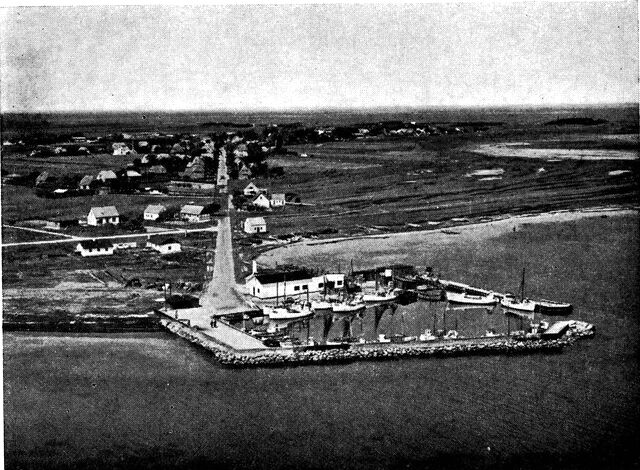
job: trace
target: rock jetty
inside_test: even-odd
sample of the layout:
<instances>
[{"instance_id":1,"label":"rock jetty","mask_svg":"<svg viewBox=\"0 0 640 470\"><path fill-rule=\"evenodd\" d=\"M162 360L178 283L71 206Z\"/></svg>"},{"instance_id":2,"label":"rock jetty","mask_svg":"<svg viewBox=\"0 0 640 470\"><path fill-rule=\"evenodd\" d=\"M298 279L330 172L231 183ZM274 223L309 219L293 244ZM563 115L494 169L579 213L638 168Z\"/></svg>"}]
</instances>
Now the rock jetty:
<instances>
[{"instance_id":1,"label":"rock jetty","mask_svg":"<svg viewBox=\"0 0 640 470\"><path fill-rule=\"evenodd\" d=\"M404 345L379 345L354 346L348 349L310 350L298 350L275 348L266 348L261 350L241 351L234 351L212 340L203 334L178 322L162 318L161 325L170 331L211 352L216 360L223 366L243 368L252 367L278 367L343 363L365 360L395 360L403 358L437 358L476 355L506 354L511 355L537 353L557 353L575 341L579 336L567 336L557 339L517 339L504 337L474 342L470 340L448 344L431 345L423 343L416 343Z\"/></svg>"}]
</instances>

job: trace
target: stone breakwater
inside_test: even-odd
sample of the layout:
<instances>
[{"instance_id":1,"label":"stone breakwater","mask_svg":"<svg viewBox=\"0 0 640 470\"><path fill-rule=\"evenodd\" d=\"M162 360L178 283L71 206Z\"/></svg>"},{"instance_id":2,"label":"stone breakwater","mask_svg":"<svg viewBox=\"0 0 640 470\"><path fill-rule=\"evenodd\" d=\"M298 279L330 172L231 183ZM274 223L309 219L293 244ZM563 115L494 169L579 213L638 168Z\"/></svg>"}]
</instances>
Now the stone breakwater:
<instances>
[{"instance_id":1,"label":"stone breakwater","mask_svg":"<svg viewBox=\"0 0 640 470\"><path fill-rule=\"evenodd\" d=\"M557 353L581 337L593 336L593 332L578 333L557 339L520 340L512 338L498 338L492 340L456 342L432 345L422 343L418 344L392 346L384 345L357 346L349 349L312 350L270 349L237 352L208 339L208 337L178 322L162 319L161 324L170 331L211 352L213 356L221 365L229 367L272 367L331 364L336 363L344 363L363 360L395 360L403 358L438 358L475 355L550 353Z\"/></svg>"}]
</instances>

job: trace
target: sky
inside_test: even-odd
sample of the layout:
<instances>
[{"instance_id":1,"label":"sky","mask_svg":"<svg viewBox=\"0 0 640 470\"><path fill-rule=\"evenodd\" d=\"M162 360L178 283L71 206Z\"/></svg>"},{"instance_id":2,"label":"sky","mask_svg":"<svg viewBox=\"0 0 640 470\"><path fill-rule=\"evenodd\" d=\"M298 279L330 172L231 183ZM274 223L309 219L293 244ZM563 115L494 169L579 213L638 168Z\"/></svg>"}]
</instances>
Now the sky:
<instances>
[{"instance_id":1,"label":"sky","mask_svg":"<svg viewBox=\"0 0 640 470\"><path fill-rule=\"evenodd\" d=\"M495 3L341 4L177 6L96 6L0 8L0 106L3 112L183 110L272 110L334 108L414 108L433 106L497 106L638 102L638 14L636 1L566 3L562 2L502 2Z\"/></svg>"}]
</instances>

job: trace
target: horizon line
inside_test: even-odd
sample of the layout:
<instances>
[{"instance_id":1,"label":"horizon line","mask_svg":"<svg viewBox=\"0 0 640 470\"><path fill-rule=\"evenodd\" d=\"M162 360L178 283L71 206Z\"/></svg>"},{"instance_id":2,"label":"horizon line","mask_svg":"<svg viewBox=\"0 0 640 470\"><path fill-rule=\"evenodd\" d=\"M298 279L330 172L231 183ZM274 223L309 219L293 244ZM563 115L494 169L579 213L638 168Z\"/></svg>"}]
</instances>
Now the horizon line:
<instances>
[{"instance_id":1,"label":"horizon line","mask_svg":"<svg viewBox=\"0 0 640 470\"><path fill-rule=\"evenodd\" d=\"M272 108L245 108L241 109L227 108L199 108L165 109L140 108L132 109L97 109L93 110L81 109L47 110L22 110L0 111L0 115L21 114L109 114L128 113L159 114L182 113L228 113L233 114L292 113L353 112L411 112L431 110L443 110L482 109L543 108L592 107L596 108L611 107L621 107L640 106L640 101L601 102L597 103L551 103L547 104L539 103L503 104L445 105L427 105L411 106L407 105L393 106L386 105L378 106L344 107L314 107Z\"/></svg>"}]
</instances>

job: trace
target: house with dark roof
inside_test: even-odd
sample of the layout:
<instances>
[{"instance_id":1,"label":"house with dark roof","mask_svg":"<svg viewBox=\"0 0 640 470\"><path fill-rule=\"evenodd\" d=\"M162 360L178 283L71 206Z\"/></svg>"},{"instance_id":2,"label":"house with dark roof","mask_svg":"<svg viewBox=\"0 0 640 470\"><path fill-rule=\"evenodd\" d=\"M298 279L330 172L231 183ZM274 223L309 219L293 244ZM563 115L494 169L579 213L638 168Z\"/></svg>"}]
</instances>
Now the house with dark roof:
<instances>
[{"instance_id":1,"label":"house with dark roof","mask_svg":"<svg viewBox=\"0 0 640 470\"><path fill-rule=\"evenodd\" d=\"M87 225L94 226L109 224L118 225L119 223L119 214L115 206L106 206L102 207L92 207L87 217Z\"/></svg>"},{"instance_id":2,"label":"house with dark roof","mask_svg":"<svg viewBox=\"0 0 640 470\"><path fill-rule=\"evenodd\" d=\"M273 299L277 297L290 297L300 296L323 291L327 282L331 279L335 287L342 288L344 285L344 274L335 274L317 275L305 268L283 269L258 271L255 262L253 272L245 279L245 287L249 295L261 299Z\"/></svg>"},{"instance_id":3,"label":"house with dark roof","mask_svg":"<svg viewBox=\"0 0 640 470\"><path fill-rule=\"evenodd\" d=\"M103 256L114 255L114 248L113 244L105 240L84 240L79 242L75 250L83 257Z\"/></svg>"},{"instance_id":4,"label":"house with dark roof","mask_svg":"<svg viewBox=\"0 0 640 470\"><path fill-rule=\"evenodd\" d=\"M172 253L181 252L181 246L180 242L173 238L169 238L151 237L147 242L146 246L158 252L163 255Z\"/></svg>"}]
</instances>

